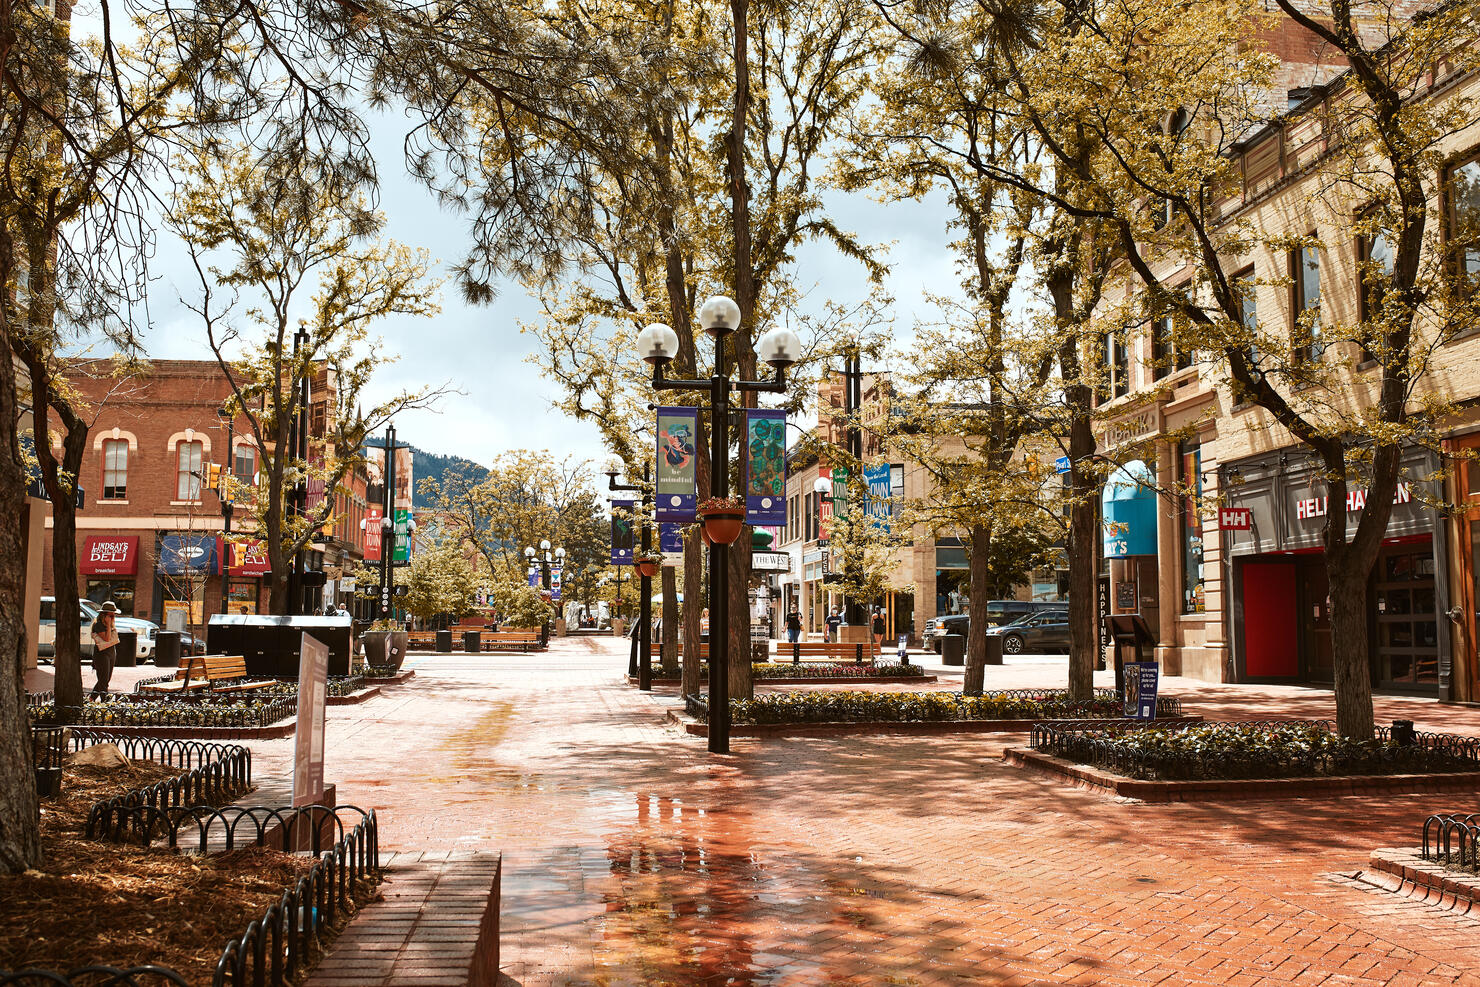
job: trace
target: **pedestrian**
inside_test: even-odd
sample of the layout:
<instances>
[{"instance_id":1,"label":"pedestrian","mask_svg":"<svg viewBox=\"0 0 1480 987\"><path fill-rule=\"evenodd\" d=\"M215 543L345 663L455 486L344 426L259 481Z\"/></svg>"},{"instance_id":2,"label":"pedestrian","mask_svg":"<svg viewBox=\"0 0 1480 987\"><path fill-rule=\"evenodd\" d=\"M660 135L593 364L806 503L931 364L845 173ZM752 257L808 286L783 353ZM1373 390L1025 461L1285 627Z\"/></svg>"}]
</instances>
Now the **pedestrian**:
<instances>
[{"instance_id":1,"label":"pedestrian","mask_svg":"<svg viewBox=\"0 0 1480 987\"><path fill-rule=\"evenodd\" d=\"M872 621L872 631L876 653L881 653L882 649L882 643L885 632L885 623L883 613L880 608L875 608Z\"/></svg>"},{"instance_id":2,"label":"pedestrian","mask_svg":"<svg viewBox=\"0 0 1480 987\"><path fill-rule=\"evenodd\" d=\"M799 611L796 607L793 607L788 614L786 620L786 628L789 642L794 644L798 642L802 628L802 622Z\"/></svg>"},{"instance_id":3,"label":"pedestrian","mask_svg":"<svg viewBox=\"0 0 1480 987\"><path fill-rule=\"evenodd\" d=\"M837 643L839 639L839 632L840 628L843 623L842 608L837 606L832 614L827 617L825 622L827 629L828 640L833 643Z\"/></svg>"},{"instance_id":4,"label":"pedestrian","mask_svg":"<svg viewBox=\"0 0 1480 987\"><path fill-rule=\"evenodd\" d=\"M114 625L117 608L111 600L102 604L100 611L92 626L91 633L94 647L93 666L96 678L92 691L93 695L106 695L109 691L109 680L116 661L119 638Z\"/></svg>"}]
</instances>

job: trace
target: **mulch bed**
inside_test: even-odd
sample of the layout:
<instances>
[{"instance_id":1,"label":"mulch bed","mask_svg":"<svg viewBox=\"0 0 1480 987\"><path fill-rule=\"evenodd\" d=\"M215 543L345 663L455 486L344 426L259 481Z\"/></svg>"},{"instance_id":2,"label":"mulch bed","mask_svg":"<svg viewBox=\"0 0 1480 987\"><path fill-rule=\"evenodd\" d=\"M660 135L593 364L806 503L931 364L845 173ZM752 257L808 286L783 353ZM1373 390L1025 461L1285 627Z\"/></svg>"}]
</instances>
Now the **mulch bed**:
<instances>
[{"instance_id":1,"label":"mulch bed","mask_svg":"<svg viewBox=\"0 0 1480 987\"><path fill-rule=\"evenodd\" d=\"M209 984L226 941L241 932L312 866L312 859L254 847L207 857L85 840L81 835L88 811L95 802L178 774L180 769L141 760L126 768L67 767L60 798L42 801L43 862L39 869L0 878L0 971L35 967L64 971L99 962L125 966L153 963L173 968L192 983Z\"/></svg>"}]
</instances>

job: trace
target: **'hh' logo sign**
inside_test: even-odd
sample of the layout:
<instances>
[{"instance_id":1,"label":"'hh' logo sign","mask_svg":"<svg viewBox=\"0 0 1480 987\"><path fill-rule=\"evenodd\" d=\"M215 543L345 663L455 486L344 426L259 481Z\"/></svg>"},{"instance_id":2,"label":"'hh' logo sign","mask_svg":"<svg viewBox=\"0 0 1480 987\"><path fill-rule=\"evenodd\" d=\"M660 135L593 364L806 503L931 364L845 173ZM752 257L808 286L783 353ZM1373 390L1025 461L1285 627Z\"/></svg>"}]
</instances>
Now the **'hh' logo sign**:
<instances>
[{"instance_id":1,"label":"'hh' logo sign","mask_svg":"<svg viewBox=\"0 0 1480 987\"><path fill-rule=\"evenodd\" d=\"M1219 524L1221 530L1251 530L1252 524L1251 510L1247 508L1221 508L1219 514Z\"/></svg>"}]
</instances>

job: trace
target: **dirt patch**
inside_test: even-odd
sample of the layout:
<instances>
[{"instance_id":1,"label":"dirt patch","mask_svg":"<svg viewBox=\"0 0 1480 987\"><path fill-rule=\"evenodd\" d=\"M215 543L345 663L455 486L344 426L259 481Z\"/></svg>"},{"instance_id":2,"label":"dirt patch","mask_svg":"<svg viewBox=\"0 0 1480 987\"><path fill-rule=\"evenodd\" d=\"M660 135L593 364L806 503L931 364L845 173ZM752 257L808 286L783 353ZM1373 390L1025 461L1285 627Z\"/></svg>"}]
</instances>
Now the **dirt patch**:
<instances>
[{"instance_id":1,"label":"dirt patch","mask_svg":"<svg viewBox=\"0 0 1480 987\"><path fill-rule=\"evenodd\" d=\"M253 847L207 858L167 850L120 846L81 838L88 811L95 802L179 774L179 769L143 761L118 769L66 768L61 798L43 802L42 834L45 859L39 869L0 878L0 971L36 967L65 971L97 962L123 966L154 963L173 968L192 983L208 984L227 939L239 934L312 865L312 859Z\"/></svg>"}]
</instances>

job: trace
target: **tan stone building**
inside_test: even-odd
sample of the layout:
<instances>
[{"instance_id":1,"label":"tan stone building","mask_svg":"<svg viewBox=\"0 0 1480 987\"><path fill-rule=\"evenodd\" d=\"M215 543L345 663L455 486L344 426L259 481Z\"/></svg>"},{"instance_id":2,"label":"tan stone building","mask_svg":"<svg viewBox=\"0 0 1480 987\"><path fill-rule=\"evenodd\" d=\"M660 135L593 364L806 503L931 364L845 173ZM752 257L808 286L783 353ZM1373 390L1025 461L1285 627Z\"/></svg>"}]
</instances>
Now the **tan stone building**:
<instances>
[{"instance_id":1,"label":"tan stone building","mask_svg":"<svg viewBox=\"0 0 1480 987\"><path fill-rule=\"evenodd\" d=\"M1148 510L1149 526L1107 534L1102 586L1117 612L1141 611L1158 635L1157 658L1168 672L1215 681L1330 682L1332 675L1330 608L1321 551L1321 527L1331 512L1344 511L1353 530L1366 501L1366 491L1353 486L1346 504L1330 504L1312 453L1253 406L1236 404L1217 366L1170 344L1171 328L1157 321L1107 345L1107 396L1101 408L1100 451L1156 485L1125 496ZM1460 700L1480 699L1476 555L1480 553L1480 464L1450 454L1480 448L1480 334L1460 331L1434 354L1432 373L1419 385L1462 409L1443 429L1439 450L1415 447L1405 454L1403 478L1368 594L1373 681L1376 688ZM1257 284L1247 300L1246 323L1257 320L1262 342L1270 333L1346 369L1323 397L1339 412L1372 400L1372 373L1356 343L1302 339L1296 321L1304 312L1326 326L1362 321L1361 266L1382 261L1387 244L1351 234L1350 219L1313 191L1329 177L1334 115L1351 110L1352 91L1336 77L1323 89L1292 92L1293 111L1239 145L1240 189L1222 205L1221 221L1250 223L1255 243L1314 234L1321 247L1256 248L1246 256L1225 259L1226 269ZM1464 130L1442 147L1444 176L1471 190L1480 187L1480 134ZM1446 237L1457 221L1480 221L1480 196L1471 193L1431 204L1431 215ZM1427 81L1426 99L1476 95L1477 80L1440 66ZM1155 273L1175 289L1183 269L1174 260L1163 261ZM1106 492L1107 506L1134 486L1112 481ZM1470 250L1462 260L1470 271L1480 269L1480 253ZM1189 291L1197 291L1191 266L1184 268ZM1135 509L1114 503L1106 517Z\"/></svg>"}]
</instances>

